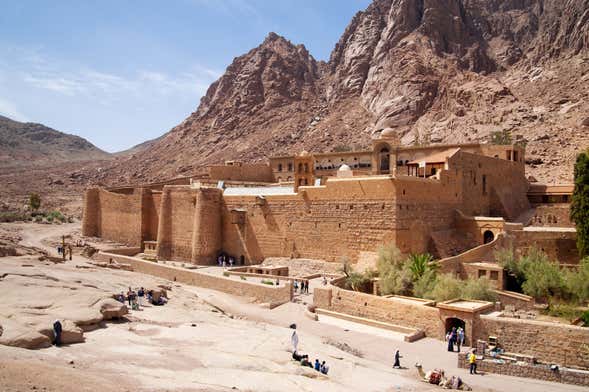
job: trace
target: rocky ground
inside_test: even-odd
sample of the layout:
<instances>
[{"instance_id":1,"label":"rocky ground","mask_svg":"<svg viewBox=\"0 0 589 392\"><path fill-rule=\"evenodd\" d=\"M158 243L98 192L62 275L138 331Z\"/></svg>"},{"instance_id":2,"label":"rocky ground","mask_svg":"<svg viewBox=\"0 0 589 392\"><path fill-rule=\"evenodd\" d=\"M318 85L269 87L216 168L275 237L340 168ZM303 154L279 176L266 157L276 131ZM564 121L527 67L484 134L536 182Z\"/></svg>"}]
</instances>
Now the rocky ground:
<instances>
[{"instance_id":1,"label":"rocky ground","mask_svg":"<svg viewBox=\"0 0 589 392\"><path fill-rule=\"evenodd\" d=\"M0 233L17 233L19 246L29 249L29 255L0 257L0 286L3 300L0 309L0 383L2 391L94 391L217 391L240 390L272 391L281 390L316 391L435 391L440 389L419 382L413 364L419 361L426 368L443 367L451 374L458 374L479 391L582 391L579 387L490 375L474 377L455 367L455 354L445 352L443 343L430 339L408 344L393 334L376 333L369 328L338 322L316 322L304 317L305 304L311 301L312 295L297 297L294 302L269 310L248 300L209 290L179 284L132 272L97 268L87 259L76 253L72 261L61 263L48 262L46 256L39 259L39 249L55 257L54 247L61 235L70 232L76 240L79 224L55 226L28 224L0 224ZM146 306L138 311L131 311L117 320L104 320L96 305L114 293L132 286L156 287L161 285L168 286L169 304L160 307ZM330 363L330 374L326 376L299 366L290 359L289 324L297 322L300 339L300 350ZM49 328L53 318L60 318L73 329L72 344L35 350L4 345L8 343L24 346L26 342L36 342L45 347L43 331ZM393 370L390 365L393 351L397 346L402 351L405 369ZM113 245L94 243L88 238L90 244L100 247Z\"/></svg>"}]
</instances>

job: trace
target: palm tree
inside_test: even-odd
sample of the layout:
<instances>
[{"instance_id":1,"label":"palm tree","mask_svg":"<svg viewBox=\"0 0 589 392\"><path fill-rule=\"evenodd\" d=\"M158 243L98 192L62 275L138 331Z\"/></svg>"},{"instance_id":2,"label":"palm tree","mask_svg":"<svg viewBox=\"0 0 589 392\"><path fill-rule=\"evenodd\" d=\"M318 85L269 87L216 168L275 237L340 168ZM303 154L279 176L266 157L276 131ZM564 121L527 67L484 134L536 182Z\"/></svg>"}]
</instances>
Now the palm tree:
<instances>
[{"instance_id":1,"label":"palm tree","mask_svg":"<svg viewBox=\"0 0 589 392\"><path fill-rule=\"evenodd\" d=\"M409 263L409 268L412 274L413 281L416 281L424 275L427 270L432 270L437 268L437 265L432 263L433 257L427 253L422 254L411 254L408 259Z\"/></svg>"}]
</instances>

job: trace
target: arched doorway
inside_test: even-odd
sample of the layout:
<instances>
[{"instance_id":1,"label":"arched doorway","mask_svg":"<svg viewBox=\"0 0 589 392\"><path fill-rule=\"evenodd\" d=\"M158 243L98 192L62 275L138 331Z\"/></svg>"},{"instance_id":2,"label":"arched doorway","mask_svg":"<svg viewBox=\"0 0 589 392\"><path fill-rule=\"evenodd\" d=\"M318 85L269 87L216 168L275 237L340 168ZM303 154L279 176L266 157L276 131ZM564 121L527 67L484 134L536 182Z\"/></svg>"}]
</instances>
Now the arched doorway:
<instances>
[{"instance_id":1,"label":"arched doorway","mask_svg":"<svg viewBox=\"0 0 589 392\"><path fill-rule=\"evenodd\" d=\"M492 242L495 239L495 235L494 234L491 230L486 230L483 234L484 245L485 244Z\"/></svg>"},{"instance_id":2,"label":"arched doorway","mask_svg":"<svg viewBox=\"0 0 589 392\"><path fill-rule=\"evenodd\" d=\"M465 343L469 343L469 338L466 334L466 323L462 320L458 318L452 317L446 319L445 324L445 331L446 333L451 332L453 328L458 329L459 327L463 329L465 338Z\"/></svg>"},{"instance_id":3,"label":"arched doorway","mask_svg":"<svg viewBox=\"0 0 589 392\"><path fill-rule=\"evenodd\" d=\"M383 147L379 152L379 173L380 173L384 174L389 173L390 167L390 151L388 147Z\"/></svg>"}]
</instances>

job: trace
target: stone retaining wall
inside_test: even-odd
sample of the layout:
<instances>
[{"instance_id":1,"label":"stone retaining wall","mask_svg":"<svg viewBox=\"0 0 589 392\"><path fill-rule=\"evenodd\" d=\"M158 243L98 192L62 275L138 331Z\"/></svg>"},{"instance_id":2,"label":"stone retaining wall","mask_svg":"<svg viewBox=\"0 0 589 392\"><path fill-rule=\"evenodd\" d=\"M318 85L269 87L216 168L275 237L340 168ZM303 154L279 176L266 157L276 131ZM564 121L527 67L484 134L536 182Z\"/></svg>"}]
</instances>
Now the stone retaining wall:
<instances>
[{"instance_id":1,"label":"stone retaining wall","mask_svg":"<svg viewBox=\"0 0 589 392\"><path fill-rule=\"evenodd\" d=\"M125 256L112 253L99 252L95 259L98 261L107 262L113 260L119 263L127 264L131 266L133 271L151 275L166 279L172 281L215 290L238 296L254 298L258 302L263 302L273 304L282 304L290 301L292 297L292 284L289 282L280 287L271 287L267 285L233 279L204 273L142 260L132 257Z\"/></svg>"},{"instance_id":2,"label":"stone retaining wall","mask_svg":"<svg viewBox=\"0 0 589 392\"><path fill-rule=\"evenodd\" d=\"M477 371L482 372L537 379L546 381L550 381L585 386L589 386L589 372L562 368L558 370L551 370L549 365L543 364L530 365L532 364L521 365L511 362L498 363L491 359L485 359L483 360L477 360ZM458 368L469 368L466 358L466 353L458 353Z\"/></svg>"}]
</instances>

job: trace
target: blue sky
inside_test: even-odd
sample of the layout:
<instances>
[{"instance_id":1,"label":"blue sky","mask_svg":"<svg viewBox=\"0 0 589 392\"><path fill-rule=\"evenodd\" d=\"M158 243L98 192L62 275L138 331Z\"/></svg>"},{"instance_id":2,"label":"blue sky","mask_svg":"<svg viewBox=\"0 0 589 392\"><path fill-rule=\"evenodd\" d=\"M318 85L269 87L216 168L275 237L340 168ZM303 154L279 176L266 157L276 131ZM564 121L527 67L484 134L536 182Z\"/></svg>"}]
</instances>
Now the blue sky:
<instances>
[{"instance_id":1,"label":"blue sky","mask_svg":"<svg viewBox=\"0 0 589 392\"><path fill-rule=\"evenodd\" d=\"M119 151L161 135L180 122L196 109L209 84L218 78L235 57L260 44L270 30L282 35L296 44L303 43L316 59L327 60L332 49L354 14L368 6L370 0L104 0L99 1L69 0L0 0L0 114L22 121L39 122L64 132L81 135L108 152Z\"/></svg>"}]
</instances>

